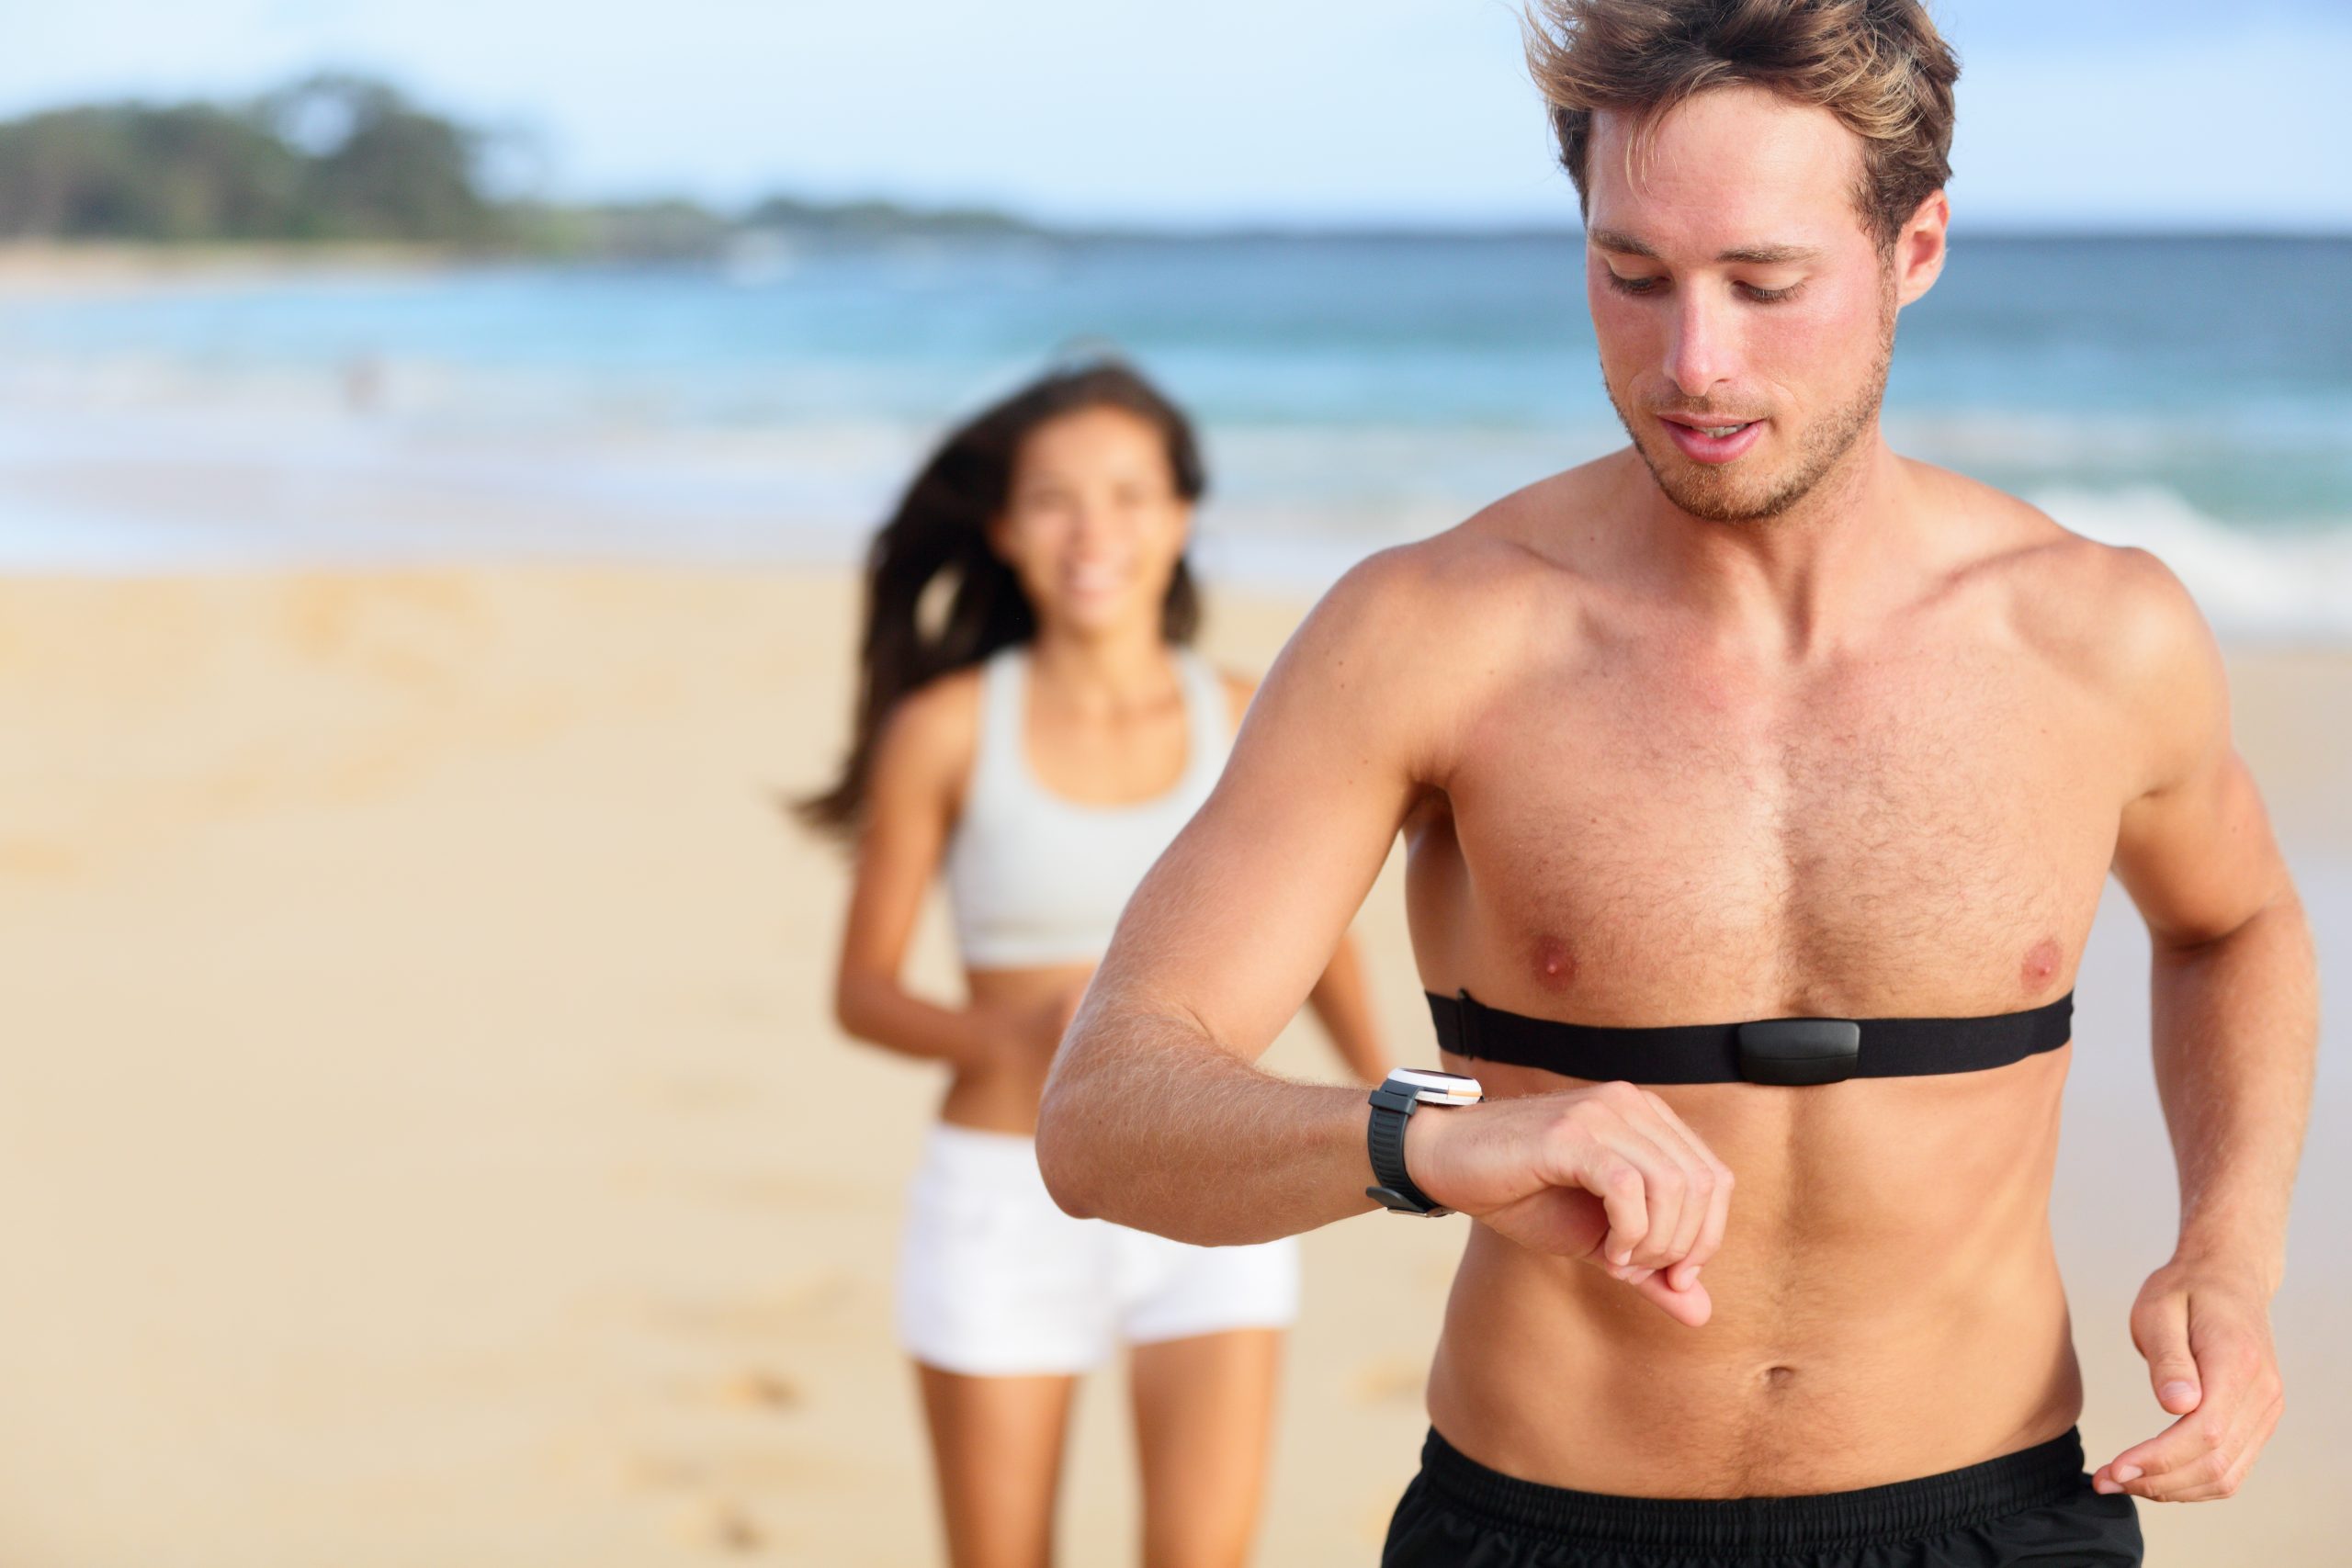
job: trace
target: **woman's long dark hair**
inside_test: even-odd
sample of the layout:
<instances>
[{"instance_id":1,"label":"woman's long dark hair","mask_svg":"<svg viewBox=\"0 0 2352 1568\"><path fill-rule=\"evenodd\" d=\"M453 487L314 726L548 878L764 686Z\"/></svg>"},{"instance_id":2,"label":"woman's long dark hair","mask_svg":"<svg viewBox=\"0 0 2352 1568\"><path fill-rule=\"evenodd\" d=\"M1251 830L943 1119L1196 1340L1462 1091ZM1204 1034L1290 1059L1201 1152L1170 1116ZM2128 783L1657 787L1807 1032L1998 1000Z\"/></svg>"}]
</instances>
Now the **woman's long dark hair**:
<instances>
[{"instance_id":1,"label":"woman's long dark hair","mask_svg":"<svg viewBox=\"0 0 2352 1568\"><path fill-rule=\"evenodd\" d=\"M851 840L862 825L875 746L882 721L900 696L944 672L980 662L1000 649L1035 635L1036 615L1012 567L989 549L985 529L1007 504L1013 468L1023 443L1034 430L1062 414L1104 407L1128 411L1157 427L1165 443L1174 490L1187 502L1197 502L1205 491L1205 473L1193 428L1184 414L1136 370L1115 360L1096 360L1051 372L983 412L948 435L926 462L870 547L866 568L866 600L852 745L836 781L827 791L791 803L802 820L820 832ZM1162 636L1171 643L1189 643L1201 617L1198 591L1186 559L1179 556L1162 606ZM922 626L920 613L928 590L949 595L944 622L933 631Z\"/></svg>"}]
</instances>

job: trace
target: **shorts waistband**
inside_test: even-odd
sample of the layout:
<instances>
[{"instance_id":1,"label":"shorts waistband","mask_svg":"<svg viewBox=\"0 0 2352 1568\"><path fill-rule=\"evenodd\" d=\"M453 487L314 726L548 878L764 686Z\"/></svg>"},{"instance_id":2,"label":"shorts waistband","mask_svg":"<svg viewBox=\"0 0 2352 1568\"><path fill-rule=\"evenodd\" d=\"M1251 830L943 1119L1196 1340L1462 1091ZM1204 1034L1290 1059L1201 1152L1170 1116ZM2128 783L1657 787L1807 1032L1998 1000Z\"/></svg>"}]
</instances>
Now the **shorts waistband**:
<instances>
[{"instance_id":1,"label":"shorts waistband","mask_svg":"<svg viewBox=\"0 0 2352 1568\"><path fill-rule=\"evenodd\" d=\"M1620 1496L1550 1486L1498 1473L1461 1453L1431 1427L1424 1445L1421 1472L1433 1495L1506 1526L1585 1543L1687 1551L1802 1551L1937 1534L2065 1500L2082 1489L2083 1450L2077 1427L2033 1447L1941 1473L1860 1489L1804 1495L1714 1499Z\"/></svg>"},{"instance_id":2,"label":"shorts waistband","mask_svg":"<svg viewBox=\"0 0 2352 1568\"><path fill-rule=\"evenodd\" d=\"M957 1157L996 1160L1012 1164L1035 1164L1035 1143L1033 1135L973 1128L934 1120L925 1128L924 1141L934 1147L955 1150Z\"/></svg>"}]
</instances>

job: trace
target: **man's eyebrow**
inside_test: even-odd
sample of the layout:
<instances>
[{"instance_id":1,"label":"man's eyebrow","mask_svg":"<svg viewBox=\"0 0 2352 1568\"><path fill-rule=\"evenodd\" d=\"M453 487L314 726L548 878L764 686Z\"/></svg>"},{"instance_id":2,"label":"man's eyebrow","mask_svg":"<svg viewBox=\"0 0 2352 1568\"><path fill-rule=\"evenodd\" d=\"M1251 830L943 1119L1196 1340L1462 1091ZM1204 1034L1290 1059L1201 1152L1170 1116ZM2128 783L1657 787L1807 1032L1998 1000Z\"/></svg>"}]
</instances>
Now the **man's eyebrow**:
<instances>
[{"instance_id":1,"label":"man's eyebrow","mask_svg":"<svg viewBox=\"0 0 2352 1568\"><path fill-rule=\"evenodd\" d=\"M1804 262L1817 259L1822 253L1816 248L1786 243L1747 245L1730 248L1717 254L1716 263L1769 265ZM1587 236L1589 244L1608 252L1656 260L1661 259L1651 246L1628 234L1610 230L1591 230Z\"/></svg>"},{"instance_id":2,"label":"man's eyebrow","mask_svg":"<svg viewBox=\"0 0 2352 1568\"><path fill-rule=\"evenodd\" d=\"M1632 236L1607 230L1592 230L1588 232L1588 240L1590 244L1602 250L1652 259L1657 259L1656 251Z\"/></svg>"},{"instance_id":3,"label":"man's eyebrow","mask_svg":"<svg viewBox=\"0 0 2352 1568\"><path fill-rule=\"evenodd\" d=\"M1821 253L1817 248L1789 244L1767 244L1737 247L1720 253L1716 258L1719 263L1736 263L1765 265L1796 263L1817 259Z\"/></svg>"}]
</instances>

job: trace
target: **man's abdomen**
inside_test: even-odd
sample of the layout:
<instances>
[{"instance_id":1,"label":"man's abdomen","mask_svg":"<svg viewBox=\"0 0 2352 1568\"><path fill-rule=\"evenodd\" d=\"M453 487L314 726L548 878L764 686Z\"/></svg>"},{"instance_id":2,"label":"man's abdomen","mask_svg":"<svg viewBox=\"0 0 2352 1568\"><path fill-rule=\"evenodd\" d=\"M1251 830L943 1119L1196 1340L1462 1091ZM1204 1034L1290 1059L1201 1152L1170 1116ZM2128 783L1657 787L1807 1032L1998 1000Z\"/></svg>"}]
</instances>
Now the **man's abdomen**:
<instances>
[{"instance_id":1,"label":"man's abdomen","mask_svg":"<svg viewBox=\"0 0 2352 1568\"><path fill-rule=\"evenodd\" d=\"M2045 1216L2068 1049L1985 1072L1789 1089L1734 1083L1658 1089L1736 1173L1724 1247L1702 1273L1714 1305L1709 1324L1688 1328L1586 1262L1535 1255L1484 1229L1471 1238L1453 1291L1429 1393L1432 1423L1456 1448L1497 1471L1552 1485L1627 1495L1721 1497L1845 1490L1935 1473L2019 1450L2064 1432L2080 1411L2080 1386ZM1574 1082L1508 1068L1489 1091L1528 1092Z\"/></svg>"}]
</instances>

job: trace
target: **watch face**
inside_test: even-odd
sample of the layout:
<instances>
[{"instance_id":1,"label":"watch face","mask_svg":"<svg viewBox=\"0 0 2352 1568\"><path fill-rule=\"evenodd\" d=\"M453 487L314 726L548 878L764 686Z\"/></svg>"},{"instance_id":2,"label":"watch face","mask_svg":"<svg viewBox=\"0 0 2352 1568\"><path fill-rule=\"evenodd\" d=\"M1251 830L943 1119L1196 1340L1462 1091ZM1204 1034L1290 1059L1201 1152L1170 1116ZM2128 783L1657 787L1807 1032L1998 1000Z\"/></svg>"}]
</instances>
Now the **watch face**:
<instances>
[{"instance_id":1,"label":"watch face","mask_svg":"<svg viewBox=\"0 0 2352 1568\"><path fill-rule=\"evenodd\" d=\"M1413 1068L1396 1068L1390 1073L1386 1081L1391 1086L1412 1092L1420 1102L1433 1104L1461 1104L1476 1102L1483 1098L1483 1087L1477 1078L1435 1069Z\"/></svg>"}]
</instances>

